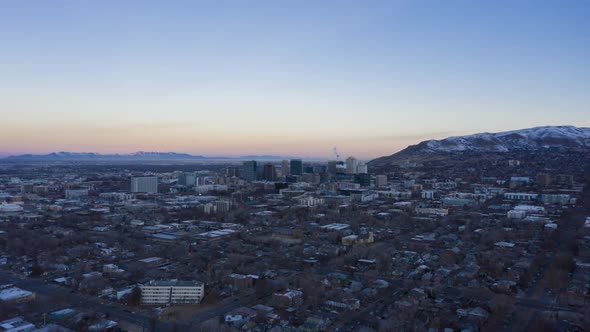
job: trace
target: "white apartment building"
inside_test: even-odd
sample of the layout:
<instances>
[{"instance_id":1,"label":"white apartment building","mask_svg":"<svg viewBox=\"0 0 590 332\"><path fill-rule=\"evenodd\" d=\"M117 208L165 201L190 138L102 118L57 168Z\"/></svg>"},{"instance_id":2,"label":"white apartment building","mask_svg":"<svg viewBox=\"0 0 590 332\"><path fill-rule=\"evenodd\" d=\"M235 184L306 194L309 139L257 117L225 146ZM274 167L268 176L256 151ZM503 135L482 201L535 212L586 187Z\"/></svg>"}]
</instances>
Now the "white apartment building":
<instances>
[{"instance_id":1,"label":"white apartment building","mask_svg":"<svg viewBox=\"0 0 590 332\"><path fill-rule=\"evenodd\" d=\"M112 192L108 193L100 193L98 197L102 200L113 201L125 201L130 200L135 198L136 197L132 194L128 193L116 192Z\"/></svg>"},{"instance_id":2,"label":"white apartment building","mask_svg":"<svg viewBox=\"0 0 590 332\"><path fill-rule=\"evenodd\" d=\"M131 192L138 193L158 193L158 180L157 176L146 176L144 177L131 177Z\"/></svg>"},{"instance_id":3,"label":"white apartment building","mask_svg":"<svg viewBox=\"0 0 590 332\"><path fill-rule=\"evenodd\" d=\"M504 193L504 199L510 200L523 201L532 201L537 199L538 195L539 194L533 193L515 193L511 192L509 193Z\"/></svg>"},{"instance_id":4,"label":"white apartment building","mask_svg":"<svg viewBox=\"0 0 590 332\"><path fill-rule=\"evenodd\" d=\"M199 304L202 300L204 296L204 283L195 281L153 281L148 284L141 286L141 303L145 305L181 304Z\"/></svg>"},{"instance_id":5,"label":"white apartment building","mask_svg":"<svg viewBox=\"0 0 590 332\"><path fill-rule=\"evenodd\" d=\"M217 200L219 201L214 201L213 204L215 207L216 211L221 213L225 213L229 212L232 206L232 202L228 200Z\"/></svg>"},{"instance_id":6,"label":"white apartment building","mask_svg":"<svg viewBox=\"0 0 590 332\"><path fill-rule=\"evenodd\" d=\"M367 164L363 163L359 163L357 167L357 173L360 174L364 174L368 173L368 168Z\"/></svg>"},{"instance_id":7,"label":"white apartment building","mask_svg":"<svg viewBox=\"0 0 590 332\"><path fill-rule=\"evenodd\" d=\"M86 187L86 189L66 189L65 192L65 198L68 199L74 199L83 197L87 197L89 193L89 191Z\"/></svg>"},{"instance_id":8,"label":"white apartment building","mask_svg":"<svg viewBox=\"0 0 590 332\"><path fill-rule=\"evenodd\" d=\"M323 198L319 198L308 196L304 196L306 197L302 197L298 198L298 204L301 205L305 206L312 207L324 204L324 200Z\"/></svg>"},{"instance_id":9,"label":"white apartment building","mask_svg":"<svg viewBox=\"0 0 590 332\"><path fill-rule=\"evenodd\" d=\"M356 174L357 172L358 164L358 160L355 158L351 156L352 157L348 157L345 162L346 164L346 174Z\"/></svg>"}]
</instances>

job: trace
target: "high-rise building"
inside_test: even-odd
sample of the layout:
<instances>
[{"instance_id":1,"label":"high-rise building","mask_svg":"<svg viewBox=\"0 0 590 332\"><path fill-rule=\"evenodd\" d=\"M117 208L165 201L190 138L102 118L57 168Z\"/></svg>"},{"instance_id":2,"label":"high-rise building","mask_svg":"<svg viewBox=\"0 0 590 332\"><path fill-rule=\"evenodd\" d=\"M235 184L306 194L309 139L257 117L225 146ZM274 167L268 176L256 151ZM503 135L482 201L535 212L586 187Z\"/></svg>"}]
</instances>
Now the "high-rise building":
<instances>
[{"instance_id":1,"label":"high-rise building","mask_svg":"<svg viewBox=\"0 0 590 332\"><path fill-rule=\"evenodd\" d=\"M244 161L243 163L242 174L242 178L249 181L253 181L257 180L257 165L256 161L252 160L253 161Z\"/></svg>"},{"instance_id":2,"label":"high-rise building","mask_svg":"<svg viewBox=\"0 0 590 332\"><path fill-rule=\"evenodd\" d=\"M314 184L318 184L321 182L321 178L319 174L309 173L304 173L302 177L302 182L310 183Z\"/></svg>"},{"instance_id":3,"label":"high-rise building","mask_svg":"<svg viewBox=\"0 0 590 332\"><path fill-rule=\"evenodd\" d=\"M289 162L288 160L282 160L281 167L281 175L284 177L290 175L290 171Z\"/></svg>"},{"instance_id":4,"label":"high-rise building","mask_svg":"<svg viewBox=\"0 0 590 332\"><path fill-rule=\"evenodd\" d=\"M228 167L226 170L226 176L231 177L239 177L240 175L240 169L236 167Z\"/></svg>"},{"instance_id":5,"label":"high-rise building","mask_svg":"<svg viewBox=\"0 0 590 332\"><path fill-rule=\"evenodd\" d=\"M293 175L302 175L303 173L303 164L301 159L294 159L290 160L290 174Z\"/></svg>"},{"instance_id":6,"label":"high-rise building","mask_svg":"<svg viewBox=\"0 0 590 332\"><path fill-rule=\"evenodd\" d=\"M357 173L360 174L364 174L368 173L368 168L367 164L363 163L359 163L357 167Z\"/></svg>"},{"instance_id":7,"label":"high-rise building","mask_svg":"<svg viewBox=\"0 0 590 332\"><path fill-rule=\"evenodd\" d=\"M263 179L269 181L275 181L276 179L276 174L274 165L271 163L266 163L263 168Z\"/></svg>"},{"instance_id":8,"label":"high-rise building","mask_svg":"<svg viewBox=\"0 0 590 332\"><path fill-rule=\"evenodd\" d=\"M345 166L343 161L329 161L328 164L328 172L331 174L341 174L345 173Z\"/></svg>"},{"instance_id":9,"label":"high-rise building","mask_svg":"<svg viewBox=\"0 0 590 332\"><path fill-rule=\"evenodd\" d=\"M355 174L357 173L358 161L357 159L351 156L346 159L346 174Z\"/></svg>"},{"instance_id":10,"label":"high-rise building","mask_svg":"<svg viewBox=\"0 0 590 332\"><path fill-rule=\"evenodd\" d=\"M325 165L317 165L313 166L313 173L318 173L318 174L322 173L326 173L327 171L327 166Z\"/></svg>"},{"instance_id":11,"label":"high-rise building","mask_svg":"<svg viewBox=\"0 0 590 332\"><path fill-rule=\"evenodd\" d=\"M378 187L383 187L387 185L387 181L388 181L387 175L376 175L375 180L375 185Z\"/></svg>"},{"instance_id":12,"label":"high-rise building","mask_svg":"<svg viewBox=\"0 0 590 332\"><path fill-rule=\"evenodd\" d=\"M138 193L158 193L158 180L157 176L145 176L143 177L131 177L131 192Z\"/></svg>"},{"instance_id":13,"label":"high-rise building","mask_svg":"<svg viewBox=\"0 0 590 332\"><path fill-rule=\"evenodd\" d=\"M355 177L355 182L360 184L362 188L363 187L367 187L370 186L371 182L371 178L370 174L366 173L362 173L360 174L356 174Z\"/></svg>"},{"instance_id":14,"label":"high-rise building","mask_svg":"<svg viewBox=\"0 0 590 332\"><path fill-rule=\"evenodd\" d=\"M196 182L197 178L195 173L189 172L184 172L179 175L179 177L178 184L189 187L192 187L196 185Z\"/></svg>"}]
</instances>

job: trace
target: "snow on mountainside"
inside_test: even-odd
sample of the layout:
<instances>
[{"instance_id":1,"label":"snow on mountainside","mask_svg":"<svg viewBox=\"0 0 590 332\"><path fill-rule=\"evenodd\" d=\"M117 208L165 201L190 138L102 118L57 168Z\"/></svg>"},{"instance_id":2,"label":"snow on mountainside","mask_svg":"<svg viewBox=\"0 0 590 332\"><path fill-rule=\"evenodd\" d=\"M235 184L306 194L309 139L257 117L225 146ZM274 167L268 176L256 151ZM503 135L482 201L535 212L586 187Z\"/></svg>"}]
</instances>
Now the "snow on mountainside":
<instances>
[{"instance_id":1,"label":"snow on mountainside","mask_svg":"<svg viewBox=\"0 0 590 332\"><path fill-rule=\"evenodd\" d=\"M463 151L486 152L507 152L515 150L532 150L546 148L577 148L590 147L590 128L580 128L572 126L547 126L496 133L482 133L464 136L455 137L451 137L441 140L431 140L426 142L426 147L425 152L459 152Z\"/></svg>"},{"instance_id":2,"label":"snow on mountainside","mask_svg":"<svg viewBox=\"0 0 590 332\"><path fill-rule=\"evenodd\" d=\"M373 166L389 164L402 160L406 160L416 156L433 155L439 155L451 153L500 153L522 151L538 151L546 149L586 149L590 150L590 128L586 128L570 126L545 126L532 128L495 133L481 133L463 136L450 137L440 140L429 140L408 147L394 155L378 158L370 162Z\"/></svg>"}]
</instances>

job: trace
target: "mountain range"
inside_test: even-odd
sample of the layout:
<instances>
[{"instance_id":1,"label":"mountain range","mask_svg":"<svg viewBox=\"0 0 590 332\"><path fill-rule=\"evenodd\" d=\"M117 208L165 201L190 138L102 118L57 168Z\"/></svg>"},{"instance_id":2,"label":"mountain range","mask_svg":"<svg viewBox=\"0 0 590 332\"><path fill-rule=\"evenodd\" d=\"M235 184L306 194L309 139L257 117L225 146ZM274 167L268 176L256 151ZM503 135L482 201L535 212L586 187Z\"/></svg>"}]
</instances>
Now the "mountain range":
<instances>
[{"instance_id":1,"label":"mountain range","mask_svg":"<svg viewBox=\"0 0 590 332\"><path fill-rule=\"evenodd\" d=\"M479 133L470 135L449 137L441 140L426 140L389 156L380 157L369 162L369 166L377 167L394 164L407 160L422 160L436 157L460 154L481 153L503 153L523 151L529 152L551 150L577 150L590 152L590 128L570 126L544 126L540 127L493 133Z\"/></svg>"},{"instance_id":2,"label":"mountain range","mask_svg":"<svg viewBox=\"0 0 590 332\"><path fill-rule=\"evenodd\" d=\"M289 157L266 155L252 155L235 157L213 156L191 155L191 154L171 152L147 152L143 151L127 154L102 154L91 152L55 152L47 154L28 154L9 156L3 159L10 160L94 160L127 160L131 161L136 160L247 160L277 160L294 157Z\"/></svg>"}]
</instances>

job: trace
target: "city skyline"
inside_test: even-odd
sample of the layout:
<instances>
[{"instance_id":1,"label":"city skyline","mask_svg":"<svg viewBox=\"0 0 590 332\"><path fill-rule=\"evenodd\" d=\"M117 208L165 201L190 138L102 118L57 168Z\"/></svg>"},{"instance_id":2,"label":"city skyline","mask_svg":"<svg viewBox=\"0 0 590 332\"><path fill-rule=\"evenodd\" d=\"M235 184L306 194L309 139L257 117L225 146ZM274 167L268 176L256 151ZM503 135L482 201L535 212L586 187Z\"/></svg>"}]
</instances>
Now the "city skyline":
<instances>
[{"instance_id":1,"label":"city skyline","mask_svg":"<svg viewBox=\"0 0 590 332\"><path fill-rule=\"evenodd\" d=\"M306 158L330 158L335 145L343 155L366 159L388 155L420 141L481 132L494 132L546 125L590 126L589 105L590 65L589 4L584 2L475 2L395 1L361 4L334 2L288 4L267 2L253 4L173 2L169 3L56 1L32 5L14 1L0 3L0 38L4 41L0 59L0 156L61 151L111 153L128 153L136 151L170 151L212 156L263 155L285 155Z\"/></svg>"}]
</instances>

